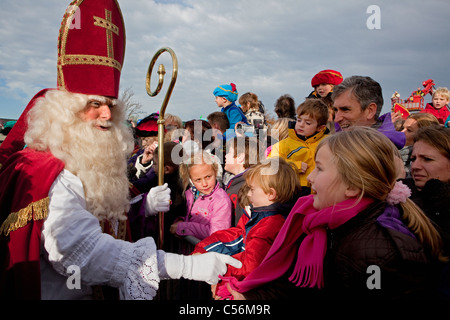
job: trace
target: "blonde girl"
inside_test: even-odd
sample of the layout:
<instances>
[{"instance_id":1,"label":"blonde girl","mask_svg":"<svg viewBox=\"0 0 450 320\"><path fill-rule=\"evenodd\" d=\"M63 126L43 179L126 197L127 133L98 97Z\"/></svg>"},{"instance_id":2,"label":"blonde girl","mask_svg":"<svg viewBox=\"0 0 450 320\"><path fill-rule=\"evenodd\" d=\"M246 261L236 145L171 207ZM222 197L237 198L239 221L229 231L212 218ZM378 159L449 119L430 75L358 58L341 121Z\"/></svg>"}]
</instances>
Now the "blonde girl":
<instances>
[{"instance_id":1,"label":"blonde girl","mask_svg":"<svg viewBox=\"0 0 450 320\"><path fill-rule=\"evenodd\" d=\"M419 208L409 198L410 190L397 180L397 156L395 147L390 140L376 130L366 127L356 128L329 136L320 143L316 151L316 167L308 178L315 193L299 199L290 214L264 261L244 281L232 283L230 289L234 297L239 299L276 298L382 298L386 299L405 298L431 298L437 296L438 274L441 267L437 261L446 259L441 255L442 241L437 231Z\"/></svg>"},{"instance_id":2,"label":"blonde girl","mask_svg":"<svg viewBox=\"0 0 450 320\"><path fill-rule=\"evenodd\" d=\"M231 201L225 191L221 188L217 178L218 168L219 164L215 162L210 153L203 150L201 150L191 155L179 168L180 176L184 187L187 207L187 213L184 219L177 220L170 228L170 232L179 236L191 236L201 240L205 238L216 231L231 227L231 220L232 206Z\"/></svg>"}]
</instances>

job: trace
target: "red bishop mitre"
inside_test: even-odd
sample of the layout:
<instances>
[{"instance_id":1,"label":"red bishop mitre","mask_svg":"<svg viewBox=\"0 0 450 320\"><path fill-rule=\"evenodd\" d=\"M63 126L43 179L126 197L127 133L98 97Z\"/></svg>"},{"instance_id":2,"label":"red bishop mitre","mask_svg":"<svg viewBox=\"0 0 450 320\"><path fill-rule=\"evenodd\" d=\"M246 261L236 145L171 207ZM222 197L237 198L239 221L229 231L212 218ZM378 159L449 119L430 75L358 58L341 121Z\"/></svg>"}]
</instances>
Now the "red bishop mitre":
<instances>
[{"instance_id":1,"label":"red bishop mitre","mask_svg":"<svg viewBox=\"0 0 450 320\"><path fill-rule=\"evenodd\" d=\"M103 96L118 98L121 71L124 59L125 49L125 30L124 23L120 8L116 0L74 0L68 7L62 21L58 43L58 77L57 81L59 89L64 89L70 92ZM9 156L18 151L22 150L25 144L23 139L27 128L27 115L38 99L44 96L48 88L38 93L30 102L5 140L0 147L0 168Z\"/></svg>"},{"instance_id":2,"label":"red bishop mitre","mask_svg":"<svg viewBox=\"0 0 450 320\"><path fill-rule=\"evenodd\" d=\"M118 98L121 71L124 60L126 38L123 17L118 2L114 0L74 0L68 7L62 21L58 41L58 88L65 89L70 92L103 96Z\"/></svg>"}]
</instances>

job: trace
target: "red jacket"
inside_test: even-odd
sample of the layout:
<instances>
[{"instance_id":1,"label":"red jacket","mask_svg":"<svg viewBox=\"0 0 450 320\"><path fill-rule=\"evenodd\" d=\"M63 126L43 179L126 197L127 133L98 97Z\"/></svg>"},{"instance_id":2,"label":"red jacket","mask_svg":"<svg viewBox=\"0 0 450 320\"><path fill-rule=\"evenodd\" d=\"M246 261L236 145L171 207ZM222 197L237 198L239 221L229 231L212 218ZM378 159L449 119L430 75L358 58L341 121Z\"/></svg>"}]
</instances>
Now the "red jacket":
<instances>
[{"instance_id":1,"label":"red jacket","mask_svg":"<svg viewBox=\"0 0 450 320\"><path fill-rule=\"evenodd\" d=\"M447 105L439 109L436 109L433 105L432 103L428 103L425 108L425 109L420 112L423 113L429 113L434 115L438 120L440 124L444 125L446 120L450 115L450 112Z\"/></svg>"},{"instance_id":2,"label":"red jacket","mask_svg":"<svg viewBox=\"0 0 450 320\"><path fill-rule=\"evenodd\" d=\"M224 230L217 231L197 244L192 253L197 253L216 252L230 255L242 262L242 267L238 269L228 265L228 272L223 276L232 276L240 280L244 278L257 266L261 263L276 237L292 207L294 203L287 203L283 204L275 203L266 207L255 208L251 210L251 218L245 213L241 218L237 226Z\"/></svg>"}]
</instances>

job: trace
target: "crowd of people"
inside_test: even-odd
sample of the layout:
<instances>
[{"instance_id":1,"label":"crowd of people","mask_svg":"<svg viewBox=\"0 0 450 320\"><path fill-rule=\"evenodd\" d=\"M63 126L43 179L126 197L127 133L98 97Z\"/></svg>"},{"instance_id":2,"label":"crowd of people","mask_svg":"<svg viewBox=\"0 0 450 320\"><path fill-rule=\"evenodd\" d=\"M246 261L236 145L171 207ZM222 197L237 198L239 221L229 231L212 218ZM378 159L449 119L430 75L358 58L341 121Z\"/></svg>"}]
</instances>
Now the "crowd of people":
<instances>
[{"instance_id":1,"label":"crowd of people","mask_svg":"<svg viewBox=\"0 0 450 320\"><path fill-rule=\"evenodd\" d=\"M85 49L78 37L92 39L91 51L101 56L106 50L107 42L98 41L99 34L86 27L81 35L70 28L70 14L65 15L60 31L58 75L58 88L41 90L30 102L0 147L0 294L1 298L55 299L259 300L292 299L450 299L450 164L449 91L445 88L435 89L431 104L422 112L412 114L406 119L395 113L380 114L384 103L381 85L369 76L344 76L336 70L324 69L311 78L312 91L297 105L289 94L281 94L273 107L278 119L270 119L265 106L252 91L239 96L237 84L232 83L210 88L216 103L206 120L194 119L183 121L175 114L164 114L164 146L158 145L158 113L151 114L132 126L126 120L118 92L124 44L124 24L116 1L83 1L82 25L91 25L92 15L111 12L112 23L116 26L114 48L116 63L70 64L71 54L82 54ZM163 152L164 163L160 163L159 152Z\"/></svg>"},{"instance_id":2,"label":"crowd of people","mask_svg":"<svg viewBox=\"0 0 450 320\"><path fill-rule=\"evenodd\" d=\"M352 76L344 79L338 71L324 70L313 76L314 91L296 107L290 95L282 95L275 104L275 111L282 116L270 124L263 118L266 129L246 118L245 109L235 104L238 94L236 84L218 86L213 92L221 112L213 111L205 120L189 120L166 138L180 147L167 158L170 163L178 163L183 184L176 196L187 199L177 212L170 210L168 241L184 243L179 253L196 255L208 252L216 252L232 256L243 262L240 269L230 267L217 284L197 295L199 299L280 299L336 296L354 298L369 297L380 298L449 298L449 278L448 263L450 240L449 200L450 166L450 130L428 111L412 114L405 119L395 113L380 114L383 101L381 86L370 77ZM369 265L380 267L382 289L370 290L367 284ZM322 234L321 250L307 243L308 234ZM248 105L262 106L255 93L245 93ZM447 100L443 107L447 108L449 94L447 88L438 88L432 97L443 94ZM299 260L304 254L314 261L314 266L303 265ZM316 219L313 233L309 219ZM265 109L252 109L265 114ZM190 155L186 161L180 154ZM333 214L342 215L337 221ZM241 130L239 124L250 128ZM314 290L299 289L307 286ZM157 238L157 232L149 235Z\"/></svg>"}]
</instances>

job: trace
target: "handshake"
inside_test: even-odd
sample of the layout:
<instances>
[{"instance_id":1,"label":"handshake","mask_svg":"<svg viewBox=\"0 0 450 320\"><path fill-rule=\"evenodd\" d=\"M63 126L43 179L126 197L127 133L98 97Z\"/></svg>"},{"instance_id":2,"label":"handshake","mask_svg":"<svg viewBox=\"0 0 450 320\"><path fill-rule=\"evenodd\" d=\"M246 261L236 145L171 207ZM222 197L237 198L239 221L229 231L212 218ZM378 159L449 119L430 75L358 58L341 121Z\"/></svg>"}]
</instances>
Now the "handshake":
<instances>
[{"instance_id":1,"label":"handshake","mask_svg":"<svg viewBox=\"0 0 450 320\"><path fill-rule=\"evenodd\" d=\"M151 188L147 195L145 202L145 208L146 216L153 216L158 214L158 212L165 212L169 211L170 207L171 201L170 195L171 191L166 182L164 185Z\"/></svg>"}]
</instances>

